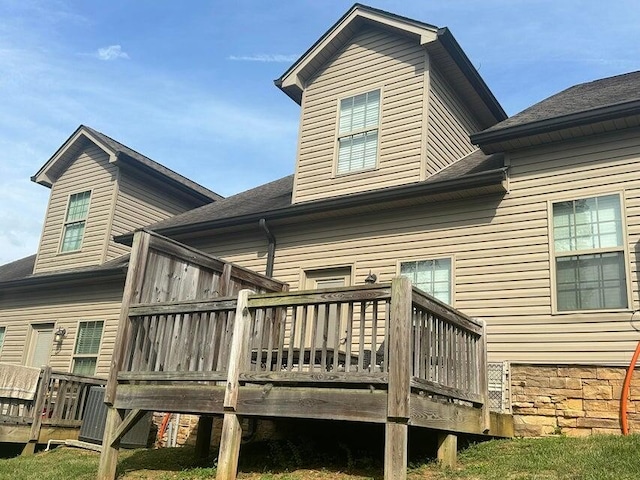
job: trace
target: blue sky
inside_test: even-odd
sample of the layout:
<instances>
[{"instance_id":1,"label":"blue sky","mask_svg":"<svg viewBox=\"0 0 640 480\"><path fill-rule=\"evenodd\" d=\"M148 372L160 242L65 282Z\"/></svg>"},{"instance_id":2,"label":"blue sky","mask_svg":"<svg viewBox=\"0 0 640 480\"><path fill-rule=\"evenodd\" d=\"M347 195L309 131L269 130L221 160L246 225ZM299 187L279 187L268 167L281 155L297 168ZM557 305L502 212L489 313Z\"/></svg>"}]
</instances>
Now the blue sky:
<instances>
[{"instance_id":1,"label":"blue sky","mask_svg":"<svg viewBox=\"0 0 640 480\"><path fill-rule=\"evenodd\" d=\"M225 196L292 173L294 167L299 107L273 85L273 81L352 5L352 1L300 0L281 2L258 0L212 1L96 0L91 2L55 0L0 0L0 265L36 252L50 190L28 180L80 124L87 124ZM370 0L372 6L439 26L448 26L509 115L573 84L640 69L640 0L619 0L608 2L584 0L446 0L394 1Z\"/></svg>"}]
</instances>

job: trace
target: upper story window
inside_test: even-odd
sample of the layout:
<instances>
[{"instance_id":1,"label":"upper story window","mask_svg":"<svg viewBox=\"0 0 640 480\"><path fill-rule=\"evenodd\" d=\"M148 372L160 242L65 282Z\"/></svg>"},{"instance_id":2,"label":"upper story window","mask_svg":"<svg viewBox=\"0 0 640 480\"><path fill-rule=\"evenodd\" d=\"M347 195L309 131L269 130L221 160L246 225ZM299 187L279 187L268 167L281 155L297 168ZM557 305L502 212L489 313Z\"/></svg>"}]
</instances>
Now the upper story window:
<instances>
[{"instance_id":1,"label":"upper story window","mask_svg":"<svg viewBox=\"0 0 640 480\"><path fill-rule=\"evenodd\" d=\"M615 194L554 203L552 207L553 225L553 247L555 259L556 303L557 311L567 311L628 308L624 242L620 196Z\"/></svg>"},{"instance_id":2,"label":"upper story window","mask_svg":"<svg viewBox=\"0 0 640 480\"><path fill-rule=\"evenodd\" d=\"M380 89L342 99L340 103L340 112L338 134L338 158L336 171L338 175L363 170L375 169L377 162L379 121L380 113Z\"/></svg>"},{"instance_id":3,"label":"upper story window","mask_svg":"<svg viewBox=\"0 0 640 480\"><path fill-rule=\"evenodd\" d=\"M82 244L89 207L91 192L87 191L70 195L66 215L60 252L65 252L79 250Z\"/></svg>"},{"instance_id":4,"label":"upper story window","mask_svg":"<svg viewBox=\"0 0 640 480\"><path fill-rule=\"evenodd\" d=\"M97 360L102 336L104 321L87 321L80 323L74 352L72 372L77 374L86 375L94 375L97 365Z\"/></svg>"},{"instance_id":5,"label":"upper story window","mask_svg":"<svg viewBox=\"0 0 640 480\"><path fill-rule=\"evenodd\" d=\"M451 267L452 263L450 258L441 258L439 259L423 260L402 262L400 266L400 274L410 279L413 285L434 297L450 305L452 298L452 269Z\"/></svg>"}]
</instances>

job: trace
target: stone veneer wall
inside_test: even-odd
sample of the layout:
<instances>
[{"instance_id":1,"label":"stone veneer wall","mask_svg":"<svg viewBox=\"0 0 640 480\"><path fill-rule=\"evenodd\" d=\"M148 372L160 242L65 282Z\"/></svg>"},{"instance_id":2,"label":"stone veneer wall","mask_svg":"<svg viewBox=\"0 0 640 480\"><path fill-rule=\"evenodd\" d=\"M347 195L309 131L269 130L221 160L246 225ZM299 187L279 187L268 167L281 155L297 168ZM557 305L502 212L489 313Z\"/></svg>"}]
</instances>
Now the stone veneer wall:
<instances>
[{"instance_id":1,"label":"stone veneer wall","mask_svg":"<svg viewBox=\"0 0 640 480\"><path fill-rule=\"evenodd\" d=\"M575 366L522 365L511 364L511 394L515 431L516 436L543 436L563 433L569 436L586 436L594 434L620 434L620 403L621 391L626 372L625 367ZM628 413L630 432L640 432L640 373L637 368L631 383Z\"/></svg>"}]
</instances>

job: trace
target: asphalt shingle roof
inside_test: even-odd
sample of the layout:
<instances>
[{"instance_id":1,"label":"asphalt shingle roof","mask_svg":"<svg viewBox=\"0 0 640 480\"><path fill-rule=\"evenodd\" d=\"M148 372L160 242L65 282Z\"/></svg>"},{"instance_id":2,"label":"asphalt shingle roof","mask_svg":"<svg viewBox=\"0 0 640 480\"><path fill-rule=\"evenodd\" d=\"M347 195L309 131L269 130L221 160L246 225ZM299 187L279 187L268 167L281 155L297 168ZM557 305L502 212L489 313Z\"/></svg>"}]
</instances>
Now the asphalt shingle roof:
<instances>
[{"instance_id":1,"label":"asphalt shingle roof","mask_svg":"<svg viewBox=\"0 0 640 480\"><path fill-rule=\"evenodd\" d=\"M560 92L487 129L482 132L482 134L499 131L514 127L561 117L568 116L612 106L633 102L640 100L640 70L576 85Z\"/></svg>"},{"instance_id":2,"label":"asphalt shingle roof","mask_svg":"<svg viewBox=\"0 0 640 480\"><path fill-rule=\"evenodd\" d=\"M145 156L108 136L85 125L80 128L84 128L92 134L98 139L116 152L122 153L137 162L197 192L204 196L214 200L219 200L223 197L212 191Z\"/></svg>"},{"instance_id":3,"label":"asphalt shingle roof","mask_svg":"<svg viewBox=\"0 0 640 480\"><path fill-rule=\"evenodd\" d=\"M184 213L151 225L147 229L159 231L171 228L177 228L217 220L230 219L247 215L254 215L287 208L292 206L291 202L294 176L290 175L274 181ZM503 155L499 154L487 155L478 150L459 160L421 183L426 184L458 179L466 176L495 170L504 167ZM324 200L317 200L318 204Z\"/></svg>"}]
</instances>

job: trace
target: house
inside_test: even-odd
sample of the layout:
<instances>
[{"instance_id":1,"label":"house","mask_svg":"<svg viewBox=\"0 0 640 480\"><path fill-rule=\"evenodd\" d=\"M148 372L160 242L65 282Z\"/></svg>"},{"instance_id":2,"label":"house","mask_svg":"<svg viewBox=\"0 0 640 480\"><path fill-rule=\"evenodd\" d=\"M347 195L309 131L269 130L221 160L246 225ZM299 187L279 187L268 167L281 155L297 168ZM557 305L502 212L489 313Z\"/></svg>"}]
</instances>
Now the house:
<instances>
[{"instance_id":1,"label":"house","mask_svg":"<svg viewBox=\"0 0 640 480\"><path fill-rule=\"evenodd\" d=\"M50 197L37 254L0 266L0 362L31 366L48 365L59 371L106 377L108 370L116 331L128 261L129 248L114 241L113 237L143 226L218 200L220 196L103 134L82 124L32 178L34 182L51 189Z\"/></svg>"},{"instance_id":2,"label":"house","mask_svg":"<svg viewBox=\"0 0 640 480\"><path fill-rule=\"evenodd\" d=\"M570 435L619 432L618 415L621 383L638 337L632 313L637 309L639 281L635 267L638 244L639 93L640 72L632 73L575 86L537 104L509 119L447 30L356 4L274 83L302 108L295 174L151 225L150 229L208 253L287 282L292 290L362 284L373 273L380 283L404 274L417 286L468 315L486 320L488 327L488 355L494 377L490 383L497 407L515 414L516 434L540 435L563 431ZM132 235L127 233L116 240L130 244Z\"/></svg>"}]
</instances>

